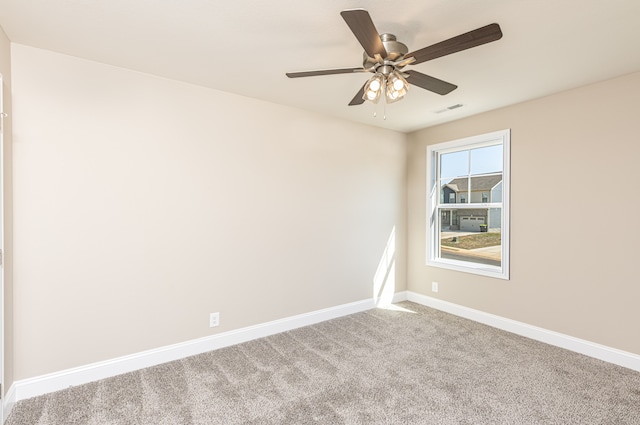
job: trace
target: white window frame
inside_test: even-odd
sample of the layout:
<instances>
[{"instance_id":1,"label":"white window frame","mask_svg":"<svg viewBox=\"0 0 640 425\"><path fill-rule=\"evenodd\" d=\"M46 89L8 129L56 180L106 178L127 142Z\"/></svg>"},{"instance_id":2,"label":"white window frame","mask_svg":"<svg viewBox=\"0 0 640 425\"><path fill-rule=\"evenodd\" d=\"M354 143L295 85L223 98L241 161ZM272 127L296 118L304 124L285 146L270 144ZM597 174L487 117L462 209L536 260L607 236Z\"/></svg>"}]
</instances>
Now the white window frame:
<instances>
[{"instance_id":1,"label":"white window frame","mask_svg":"<svg viewBox=\"0 0 640 425\"><path fill-rule=\"evenodd\" d=\"M509 274L510 208L510 129L490 133L427 146L427 234L426 265L508 280ZM439 171L439 159L442 154L499 144L503 145L503 165L502 176L503 188L502 201L479 204L442 204L446 209L469 209L476 208L480 205L484 208L501 207L501 267L444 258L439 257L440 226L440 188L438 183Z\"/></svg>"}]
</instances>

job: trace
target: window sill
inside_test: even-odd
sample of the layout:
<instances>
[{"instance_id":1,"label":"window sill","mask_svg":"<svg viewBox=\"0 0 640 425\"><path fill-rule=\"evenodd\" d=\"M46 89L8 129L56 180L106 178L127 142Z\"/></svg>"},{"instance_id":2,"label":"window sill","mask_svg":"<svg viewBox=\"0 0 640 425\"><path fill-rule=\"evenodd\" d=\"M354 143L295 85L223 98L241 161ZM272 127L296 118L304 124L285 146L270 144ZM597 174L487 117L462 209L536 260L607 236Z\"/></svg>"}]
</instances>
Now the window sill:
<instances>
[{"instance_id":1,"label":"window sill","mask_svg":"<svg viewBox=\"0 0 640 425\"><path fill-rule=\"evenodd\" d=\"M440 259L438 260L428 260L426 264L429 266L441 268L484 276L502 279L505 280L510 280L508 270L503 270L503 268L496 266L486 265L461 261L445 259Z\"/></svg>"}]
</instances>

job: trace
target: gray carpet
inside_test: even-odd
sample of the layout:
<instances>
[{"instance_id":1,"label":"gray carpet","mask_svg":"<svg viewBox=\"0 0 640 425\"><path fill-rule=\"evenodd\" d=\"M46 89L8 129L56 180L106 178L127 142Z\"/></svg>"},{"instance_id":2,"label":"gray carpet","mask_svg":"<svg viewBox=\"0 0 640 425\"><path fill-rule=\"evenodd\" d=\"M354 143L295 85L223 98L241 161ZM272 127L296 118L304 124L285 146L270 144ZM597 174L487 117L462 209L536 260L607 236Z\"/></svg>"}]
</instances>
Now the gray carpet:
<instances>
[{"instance_id":1,"label":"gray carpet","mask_svg":"<svg viewBox=\"0 0 640 425\"><path fill-rule=\"evenodd\" d=\"M547 345L415 304L406 302L398 304L414 313L376 309L93 383L19 402L8 420L7 425L96 424L226 424L610 424L640 424L640 373Z\"/></svg>"}]
</instances>

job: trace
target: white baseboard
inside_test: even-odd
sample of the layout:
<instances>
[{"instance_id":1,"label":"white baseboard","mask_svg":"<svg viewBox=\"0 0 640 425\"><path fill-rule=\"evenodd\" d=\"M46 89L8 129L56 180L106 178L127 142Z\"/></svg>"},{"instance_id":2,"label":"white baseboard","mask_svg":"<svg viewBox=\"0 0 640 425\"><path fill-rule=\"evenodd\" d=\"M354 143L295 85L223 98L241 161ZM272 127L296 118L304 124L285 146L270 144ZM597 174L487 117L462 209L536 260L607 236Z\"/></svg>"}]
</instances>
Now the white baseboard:
<instances>
[{"instance_id":1,"label":"white baseboard","mask_svg":"<svg viewBox=\"0 0 640 425\"><path fill-rule=\"evenodd\" d=\"M488 313L462 306L438 299L416 293L411 291L406 291L407 300L455 315L536 340L621 366L640 372L640 355L616 349L592 342L531 325Z\"/></svg>"},{"instance_id":2,"label":"white baseboard","mask_svg":"<svg viewBox=\"0 0 640 425\"><path fill-rule=\"evenodd\" d=\"M15 403L21 400L110 377L202 353L325 321L371 309L376 306L373 298L311 312L231 331L92 364L23 380L14 382L4 399L4 419L8 416ZM397 292L393 299L393 303L407 300L530 338L635 370L640 372L640 356L505 318L426 296L410 291Z\"/></svg>"},{"instance_id":3,"label":"white baseboard","mask_svg":"<svg viewBox=\"0 0 640 425\"><path fill-rule=\"evenodd\" d=\"M16 396L15 385L12 385L9 390L5 395L3 400L2 423L4 423L7 419L16 402Z\"/></svg>"},{"instance_id":4,"label":"white baseboard","mask_svg":"<svg viewBox=\"0 0 640 425\"><path fill-rule=\"evenodd\" d=\"M396 303L409 300L408 299L408 291L403 291L399 292L396 292L392 300L392 303Z\"/></svg>"},{"instance_id":5,"label":"white baseboard","mask_svg":"<svg viewBox=\"0 0 640 425\"><path fill-rule=\"evenodd\" d=\"M372 298L361 301L345 304L239 329L181 343L163 347L92 364L23 380L16 381L12 387L13 393L13 403L32 397L134 371L209 351L272 335L278 333L371 309L377 306ZM393 302L406 300L406 291L395 295Z\"/></svg>"}]
</instances>

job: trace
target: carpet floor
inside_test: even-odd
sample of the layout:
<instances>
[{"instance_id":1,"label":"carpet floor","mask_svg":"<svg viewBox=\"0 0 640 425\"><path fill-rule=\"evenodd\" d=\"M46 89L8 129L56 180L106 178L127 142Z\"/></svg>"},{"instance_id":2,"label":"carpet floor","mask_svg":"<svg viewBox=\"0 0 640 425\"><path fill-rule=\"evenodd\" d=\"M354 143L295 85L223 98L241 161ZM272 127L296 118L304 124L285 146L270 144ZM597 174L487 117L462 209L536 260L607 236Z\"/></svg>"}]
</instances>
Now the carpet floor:
<instances>
[{"instance_id":1,"label":"carpet floor","mask_svg":"<svg viewBox=\"0 0 640 425\"><path fill-rule=\"evenodd\" d=\"M206 425L337 424L640 424L640 373L535 341L409 302L396 304L397 310L375 309L111 378L22 401L16 404L6 425L101 424Z\"/></svg>"}]
</instances>

